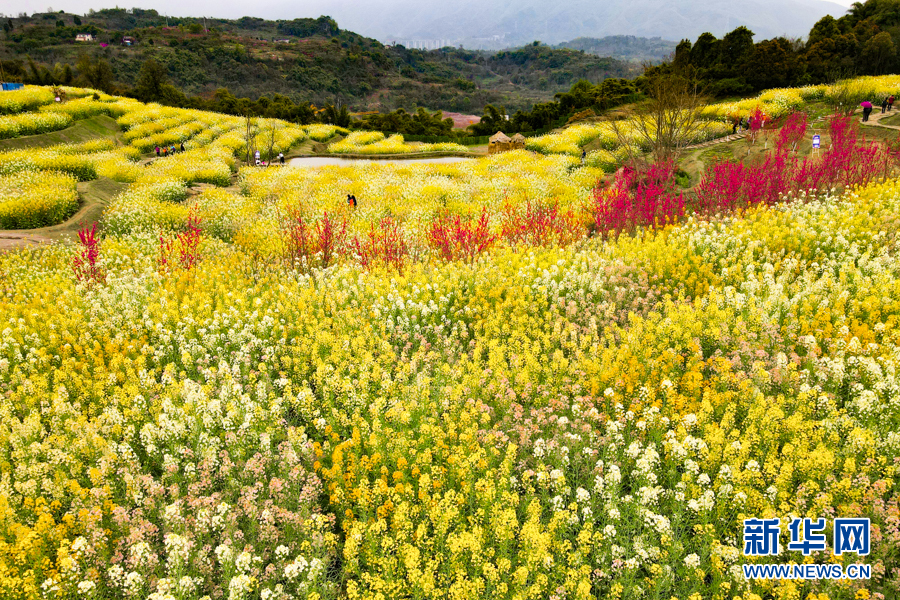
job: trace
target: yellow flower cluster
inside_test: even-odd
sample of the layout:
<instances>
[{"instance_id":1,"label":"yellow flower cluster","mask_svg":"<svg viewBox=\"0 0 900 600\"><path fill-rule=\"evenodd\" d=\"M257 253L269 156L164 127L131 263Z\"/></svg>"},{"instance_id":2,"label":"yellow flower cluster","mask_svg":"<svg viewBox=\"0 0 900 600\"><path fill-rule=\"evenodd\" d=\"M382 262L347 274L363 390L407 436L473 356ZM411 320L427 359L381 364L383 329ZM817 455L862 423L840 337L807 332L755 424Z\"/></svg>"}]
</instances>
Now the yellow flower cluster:
<instances>
[{"instance_id":1,"label":"yellow flower cluster","mask_svg":"<svg viewBox=\"0 0 900 600\"><path fill-rule=\"evenodd\" d=\"M112 140L93 140L84 143L55 145L42 149L31 148L0 153L0 174L10 174L22 171L60 171L71 174L81 181L93 180L98 176L107 176L120 181L133 181L132 177L115 175L113 171L124 163L132 167L135 166L130 161L137 159L139 155L136 150L128 148L117 148Z\"/></svg>"},{"instance_id":2,"label":"yellow flower cluster","mask_svg":"<svg viewBox=\"0 0 900 600\"><path fill-rule=\"evenodd\" d=\"M39 107L40 113L51 112L66 114L76 120L83 119L102 114L117 118L131 111L143 107L142 103L134 99L105 96L106 99L95 100L91 97L85 97L58 104L52 104Z\"/></svg>"},{"instance_id":3,"label":"yellow flower cluster","mask_svg":"<svg viewBox=\"0 0 900 600\"><path fill-rule=\"evenodd\" d=\"M55 97L51 87L28 85L18 90L7 91L0 95L0 115L10 115L35 110L42 106L54 103ZM65 92L68 98L79 98L94 94L96 90L63 86L59 89Z\"/></svg>"},{"instance_id":4,"label":"yellow flower cluster","mask_svg":"<svg viewBox=\"0 0 900 600\"><path fill-rule=\"evenodd\" d=\"M0 139L4 139L28 135L39 134L66 128L72 124L73 120L70 115L57 112L41 112L39 113L25 113L8 116L0 116Z\"/></svg>"},{"instance_id":5,"label":"yellow flower cluster","mask_svg":"<svg viewBox=\"0 0 900 600\"><path fill-rule=\"evenodd\" d=\"M351 133L348 129L332 125L321 124L307 125L303 128L309 138L315 141L325 143L336 135L348 135Z\"/></svg>"},{"instance_id":6,"label":"yellow flower cluster","mask_svg":"<svg viewBox=\"0 0 900 600\"><path fill-rule=\"evenodd\" d=\"M380 132L366 131L359 131L348 134L344 139L329 146L329 152L334 153L353 153L358 152L359 148L363 146L384 140L385 138L384 134Z\"/></svg>"},{"instance_id":7,"label":"yellow flower cluster","mask_svg":"<svg viewBox=\"0 0 900 600\"><path fill-rule=\"evenodd\" d=\"M703 109L703 114L708 118L746 118L758 107L768 118L779 118L793 111L801 109L807 102L823 100L836 105L840 102L847 104L846 108L856 107L863 99L878 103L882 98L897 94L900 89L900 76L893 75L866 76L837 82L833 84L826 84L793 88L782 88L766 90L756 97L735 102L724 102L711 104Z\"/></svg>"},{"instance_id":8,"label":"yellow flower cluster","mask_svg":"<svg viewBox=\"0 0 900 600\"><path fill-rule=\"evenodd\" d=\"M574 156L581 156L582 147L598 139L602 149L613 154L598 155L597 160L605 163L626 150L625 146L635 147L639 151L646 151L648 142L640 133L641 129L633 118L614 125L608 122L593 124L577 124L566 128L559 132L526 139L526 148L543 154L566 154ZM722 122L702 122L693 138L692 143L699 143L725 135L730 131ZM653 127L645 128L652 131Z\"/></svg>"},{"instance_id":9,"label":"yellow flower cluster","mask_svg":"<svg viewBox=\"0 0 900 600\"><path fill-rule=\"evenodd\" d=\"M402 135L398 134L393 135L386 139L383 133L363 131L350 133L346 138L329 146L328 152L338 154L401 154L435 152L469 152L468 148L462 145L453 143L406 143Z\"/></svg>"},{"instance_id":10,"label":"yellow flower cluster","mask_svg":"<svg viewBox=\"0 0 900 600\"><path fill-rule=\"evenodd\" d=\"M76 180L72 175L56 172L43 173L32 171L23 171L10 175L0 175L0 229L27 229L41 227L58 223L67 218L76 211L78 204L76 188Z\"/></svg>"}]
</instances>

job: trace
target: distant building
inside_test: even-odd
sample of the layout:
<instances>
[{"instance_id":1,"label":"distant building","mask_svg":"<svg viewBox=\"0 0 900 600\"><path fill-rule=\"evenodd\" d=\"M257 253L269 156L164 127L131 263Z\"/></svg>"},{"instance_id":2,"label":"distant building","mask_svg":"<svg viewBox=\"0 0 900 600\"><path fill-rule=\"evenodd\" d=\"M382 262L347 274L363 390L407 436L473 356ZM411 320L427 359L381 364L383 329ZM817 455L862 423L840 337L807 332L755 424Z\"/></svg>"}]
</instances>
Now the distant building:
<instances>
[{"instance_id":1,"label":"distant building","mask_svg":"<svg viewBox=\"0 0 900 600\"><path fill-rule=\"evenodd\" d=\"M289 39L276 39L275 42L278 43L282 43L289 44L293 42Z\"/></svg>"},{"instance_id":2,"label":"distant building","mask_svg":"<svg viewBox=\"0 0 900 600\"><path fill-rule=\"evenodd\" d=\"M93 42L94 38L92 34L86 33L80 33L76 35L75 42Z\"/></svg>"},{"instance_id":3,"label":"distant building","mask_svg":"<svg viewBox=\"0 0 900 600\"><path fill-rule=\"evenodd\" d=\"M129 46L133 46L136 42L136 40L132 37L127 37L127 36L122 38L122 45Z\"/></svg>"}]
</instances>

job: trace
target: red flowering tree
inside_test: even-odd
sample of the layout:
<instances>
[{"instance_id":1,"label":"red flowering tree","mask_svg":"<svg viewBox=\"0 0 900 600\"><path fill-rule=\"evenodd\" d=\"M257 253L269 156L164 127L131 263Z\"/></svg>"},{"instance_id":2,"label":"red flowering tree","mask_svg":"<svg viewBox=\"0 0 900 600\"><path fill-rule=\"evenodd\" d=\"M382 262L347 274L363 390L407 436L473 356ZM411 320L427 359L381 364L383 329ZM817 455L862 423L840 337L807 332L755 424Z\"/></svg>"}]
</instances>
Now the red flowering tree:
<instances>
[{"instance_id":1,"label":"red flowering tree","mask_svg":"<svg viewBox=\"0 0 900 600\"><path fill-rule=\"evenodd\" d=\"M85 224L80 228L78 233L80 248L78 253L73 260L73 270L78 280L89 284L105 282L106 274L98 264L99 256L99 240L97 236L97 225L95 221L89 229Z\"/></svg>"},{"instance_id":2,"label":"red flowering tree","mask_svg":"<svg viewBox=\"0 0 900 600\"><path fill-rule=\"evenodd\" d=\"M187 221L186 228L174 238L166 238L160 235L158 263L161 269L167 270L179 267L186 270L192 269L202 260L199 247L202 236L201 220L192 209Z\"/></svg>"},{"instance_id":3,"label":"red flowering tree","mask_svg":"<svg viewBox=\"0 0 900 600\"><path fill-rule=\"evenodd\" d=\"M595 188L594 197L595 222L597 231L603 235L607 235L633 231L639 227L652 227L676 222L684 216L685 202L683 194L675 191L675 166L673 161L659 164L652 164L643 172L624 167L617 173L613 185L605 189Z\"/></svg>"},{"instance_id":4,"label":"red flowering tree","mask_svg":"<svg viewBox=\"0 0 900 600\"><path fill-rule=\"evenodd\" d=\"M443 260L449 261L460 260L471 262L478 255L490 249L498 238L489 231L489 216L486 209L482 209L481 216L477 219L465 221L458 215L454 217L444 216L439 217L432 221L428 231L428 240L429 244Z\"/></svg>"}]
</instances>

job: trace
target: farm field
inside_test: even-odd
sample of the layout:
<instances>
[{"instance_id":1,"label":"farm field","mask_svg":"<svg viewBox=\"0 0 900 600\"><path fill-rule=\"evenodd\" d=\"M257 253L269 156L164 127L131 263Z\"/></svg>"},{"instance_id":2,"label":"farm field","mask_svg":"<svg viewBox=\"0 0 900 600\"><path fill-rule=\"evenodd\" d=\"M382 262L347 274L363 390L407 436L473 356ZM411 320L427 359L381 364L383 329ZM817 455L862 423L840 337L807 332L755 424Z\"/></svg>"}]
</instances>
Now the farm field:
<instances>
[{"instance_id":1,"label":"farm field","mask_svg":"<svg viewBox=\"0 0 900 600\"><path fill-rule=\"evenodd\" d=\"M127 101L90 93L56 107L79 115L63 143L10 146L0 153L0 227L31 232L68 228L78 239L0 254L0 598L263 599L447 599L882 600L900 595L900 191L891 143L871 142L848 116L816 124L828 144L819 155L808 152L812 128L805 114L786 110L756 146L742 140L694 150L681 166L697 173L689 188L674 183L676 165L655 165L643 180L624 172L598 183L614 166L567 151L590 142L573 127L545 139L547 152L512 151L453 164L359 164L311 169L241 164L257 148L266 160L306 142L360 148L391 141L375 134L260 120L248 138L244 119ZM745 578L742 564L867 564L871 578L810 580ZM745 519L782 519L781 551L762 557L744 556ZM828 519L827 551L806 555L786 543L792 518ZM869 518L871 551L833 554L835 518ZM51 102L38 87L0 104L7 116L37 114ZM118 132L71 133L88 119L115 120ZM175 155L156 158L156 145L177 147ZM723 162L752 151L754 162ZM74 211L99 217L73 223Z\"/></svg>"}]
</instances>

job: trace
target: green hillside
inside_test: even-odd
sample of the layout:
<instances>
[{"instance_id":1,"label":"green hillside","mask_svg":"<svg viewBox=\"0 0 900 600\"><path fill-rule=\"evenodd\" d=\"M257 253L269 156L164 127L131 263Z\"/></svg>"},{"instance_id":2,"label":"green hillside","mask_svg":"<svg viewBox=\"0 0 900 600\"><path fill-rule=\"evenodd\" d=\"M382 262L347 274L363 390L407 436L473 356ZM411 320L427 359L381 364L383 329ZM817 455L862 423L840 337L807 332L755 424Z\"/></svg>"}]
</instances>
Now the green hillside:
<instances>
[{"instance_id":1,"label":"green hillside","mask_svg":"<svg viewBox=\"0 0 900 600\"><path fill-rule=\"evenodd\" d=\"M579 78L598 82L609 77L632 77L640 70L632 64L571 49L555 49L537 43L515 51L492 53L449 48L427 51L390 46L342 29L329 17L275 21L246 17L236 20L161 17L155 10L106 9L83 16L61 13L46 13L7 20L0 51L6 78L39 84L78 83L120 92L137 85L143 63L152 59L164 67L164 77L186 94L210 97L222 87L237 97L284 96L296 102L347 104L354 110L381 111L419 106L456 111L479 111L487 104L501 104L511 111L550 99L558 92L568 90ZM93 35L93 42L76 42L78 33ZM125 37L133 40L130 46L123 43Z\"/></svg>"}]
</instances>

